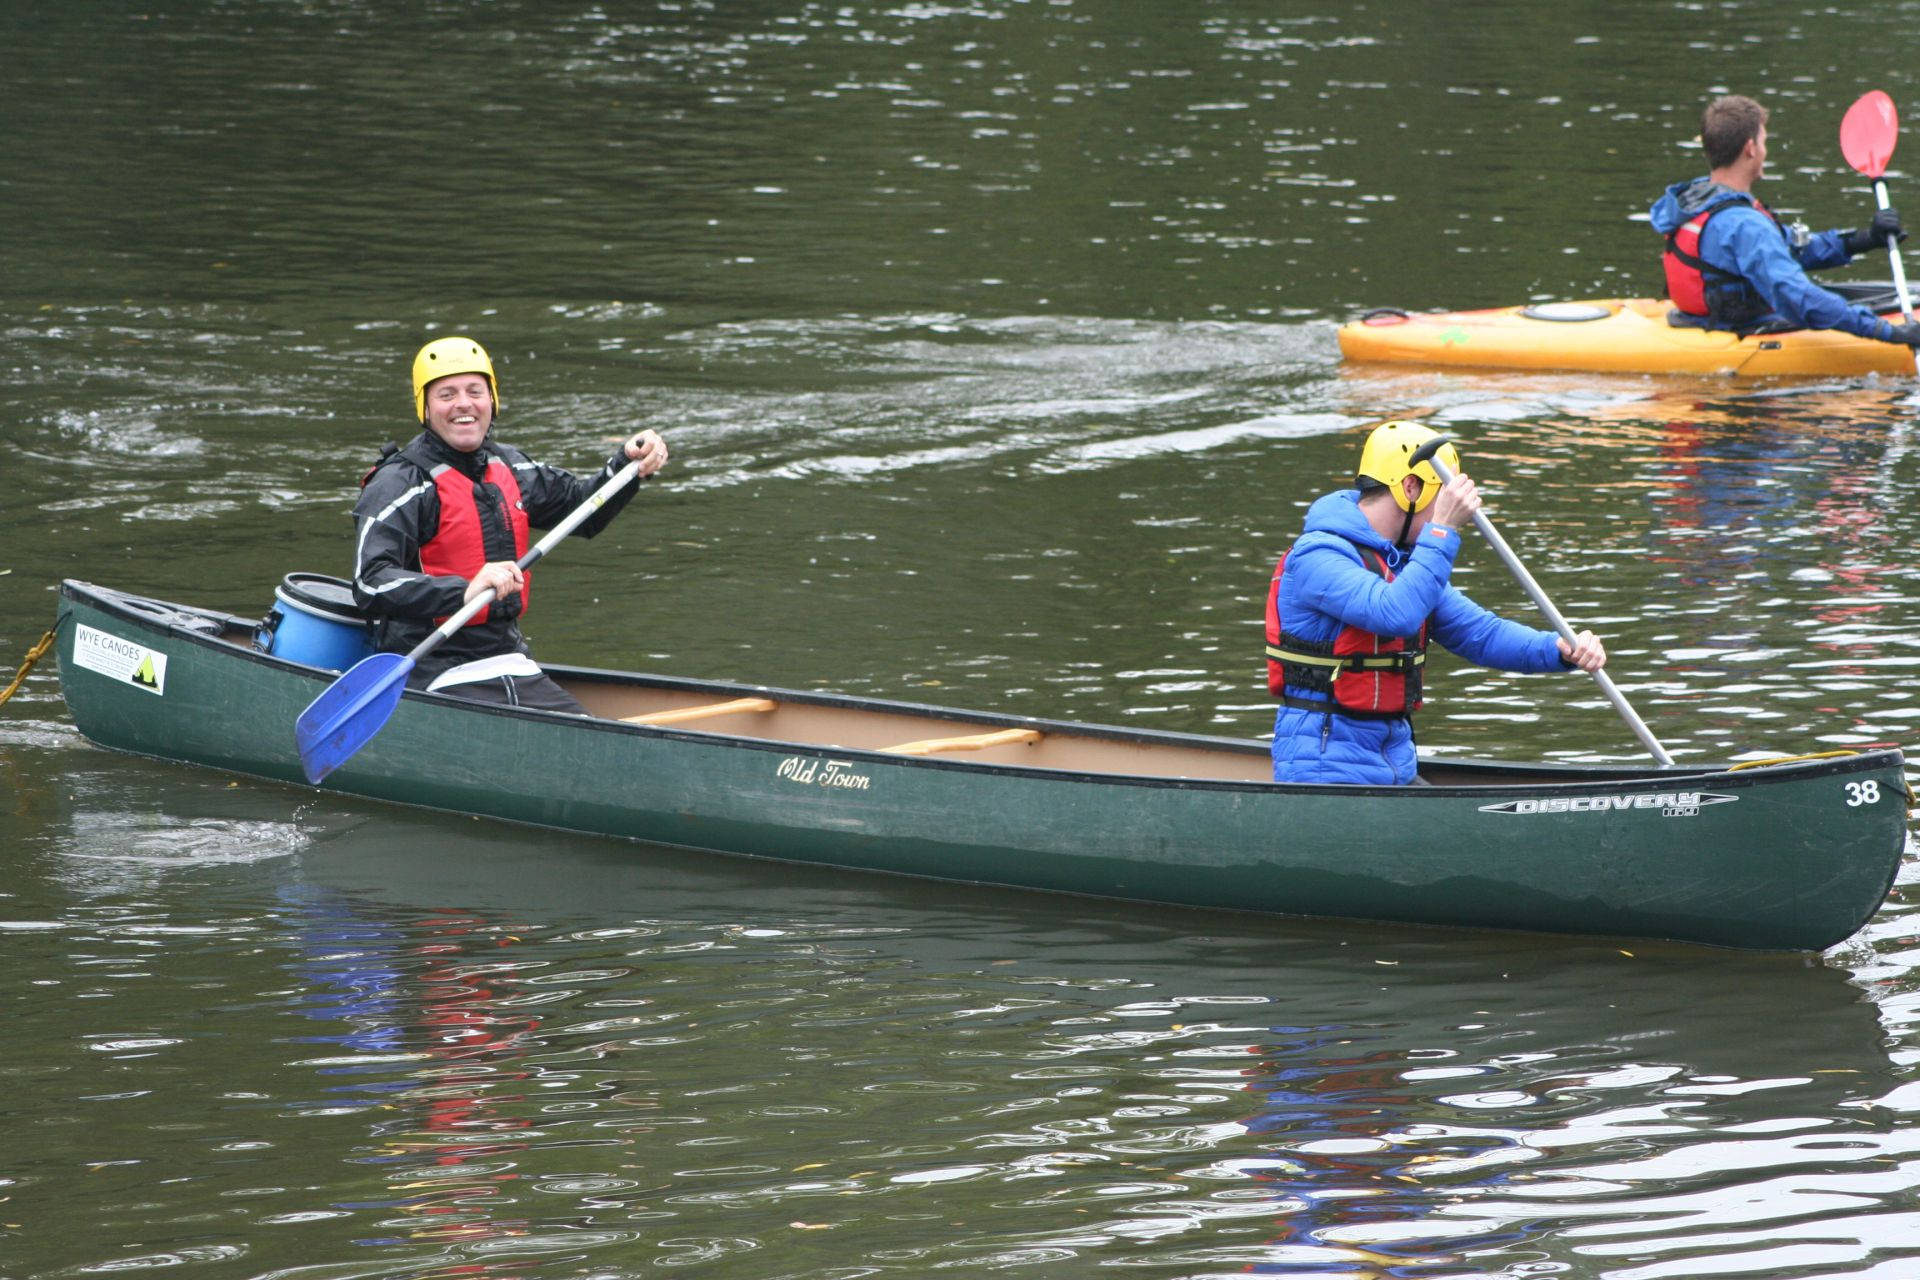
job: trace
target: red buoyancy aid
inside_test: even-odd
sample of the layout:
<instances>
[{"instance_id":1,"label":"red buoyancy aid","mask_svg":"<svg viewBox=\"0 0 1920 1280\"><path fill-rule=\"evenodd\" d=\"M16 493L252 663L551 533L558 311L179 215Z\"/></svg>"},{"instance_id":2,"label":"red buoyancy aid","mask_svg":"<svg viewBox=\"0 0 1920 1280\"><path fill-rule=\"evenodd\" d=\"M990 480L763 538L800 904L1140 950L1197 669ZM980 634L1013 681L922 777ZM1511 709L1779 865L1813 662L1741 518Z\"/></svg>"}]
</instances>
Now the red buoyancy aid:
<instances>
[{"instance_id":1,"label":"red buoyancy aid","mask_svg":"<svg viewBox=\"0 0 1920 1280\"><path fill-rule=\"evenodd\" d=\"M1402 718L1422 706L1421 677L1428 645L1428 625L1424 621L1415 637L1381 637L1351 625L1343 626L1331 644L1314 643L1287 632L1279 616L1279 596L1286 560L1282 555L1271 580L1266 613L1268 684L1271 695L1293 706L1332 710L1365 718ZM1362 546L1360 552L1363 565L1390 583L1395 575L1379 552ZM1288 686L1307 692L1331 696L1332 704L1292 698L1285 693Z\"/></svg>"},{"instance_id":2,"label":"red buoyancy aid","mask_svg":"<svg viewBox=\"0 0 1920 1280\"><path fill-rule=\"evenodd\" d=\"M1710 316L1717 310L1708 289L1709 281L1718 287L1713 293L1722 296L1727 286L1745 286L1746 292L1753 292L1745 279L1734 272L1710 265L1699 254L1699 246L1706 224L1716 213L1732 204L1744 203L1764 214L1779 228L1779 218L1751 195L1727 190L1725 196L1693 216L1668 235L1662 261L1669 298L1678 310L1694 316Z\"/></svg>"},{"instance_id":3,"label":"red buoyancy aid","mask_svg":"<svg viewBox=\"0 0 1920 1280\"><path fill-rule=\"evenodd\" d=\"M421 571L430 575L453 575L471 580L489 560L507 559L505 547L488 548L475 492L485 486L500 494L513 538L511 559L519 560L528 551L529 525L518 484L510 466L497 457L489 457L483 479L478 485L452 466L438 465L430 473L440 500L439 530L420 549ZM520 613L525 613L530 595L530 571L520 590ZM491 604L469 620L468 626L486 622L491 611Z\"/></svg>"}]
</instances>

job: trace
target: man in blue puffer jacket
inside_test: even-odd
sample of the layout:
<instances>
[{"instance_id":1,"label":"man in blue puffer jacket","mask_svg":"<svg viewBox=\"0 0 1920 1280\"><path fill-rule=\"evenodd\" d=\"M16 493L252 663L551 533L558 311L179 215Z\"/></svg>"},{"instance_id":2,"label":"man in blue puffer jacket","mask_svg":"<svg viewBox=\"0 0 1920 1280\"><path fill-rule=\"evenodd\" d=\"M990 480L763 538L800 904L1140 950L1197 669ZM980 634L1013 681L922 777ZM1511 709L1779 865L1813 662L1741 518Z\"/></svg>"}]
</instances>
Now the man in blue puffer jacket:
<instances>
[{"instance_id":1,"label":"man in blue puffer jacket","mask_svg":"<svg viewBox=\"0 0 1920 1280\"><path fill-rule=\"evenodd\" d=\"M1499 618L1448 584L1463 526L1480 507L1480 497L1449 443L1438 454L1455 475L1444 487L1430 461L1410 468L1411 455L1436 433L1412 422L1389 422L1372 431L1363 450L1355 488L1324 495L1309 508L1303 533L1276 568L1267 608L1269 690L1281 699L1272 748L1275 781L1406 786L1417 781L1417 759L1410 716L1420 705L1420 681L1429 640L1480 666L1523 672L1597 670L1605 664L1605 649L1591 631L1581 632L1571 648L1556 635Z\"/></svg>"}]
</instances>

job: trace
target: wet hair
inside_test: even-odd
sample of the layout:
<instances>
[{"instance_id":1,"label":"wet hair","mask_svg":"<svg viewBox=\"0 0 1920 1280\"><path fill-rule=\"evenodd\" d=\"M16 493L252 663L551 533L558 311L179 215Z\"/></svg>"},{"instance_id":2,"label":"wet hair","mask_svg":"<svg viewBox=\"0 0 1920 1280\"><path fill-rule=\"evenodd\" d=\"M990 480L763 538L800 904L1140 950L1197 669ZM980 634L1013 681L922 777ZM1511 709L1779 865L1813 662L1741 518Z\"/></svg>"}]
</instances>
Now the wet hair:
<instances>
[{"instance_id":1,"label":"wet hair","mask_svg":"<svg viewBox=\"0 0 1920 1280\"><path fill-rule=\"evenodd\" d=\"M1757 138L1768 117L1768 111L1753 99L1739 95L1725 95L1710 103L1703 112L1700 137L1710 168L1717 169L1730 165L1738 159L1747 143Z\"/></svg>"}]
</instances>

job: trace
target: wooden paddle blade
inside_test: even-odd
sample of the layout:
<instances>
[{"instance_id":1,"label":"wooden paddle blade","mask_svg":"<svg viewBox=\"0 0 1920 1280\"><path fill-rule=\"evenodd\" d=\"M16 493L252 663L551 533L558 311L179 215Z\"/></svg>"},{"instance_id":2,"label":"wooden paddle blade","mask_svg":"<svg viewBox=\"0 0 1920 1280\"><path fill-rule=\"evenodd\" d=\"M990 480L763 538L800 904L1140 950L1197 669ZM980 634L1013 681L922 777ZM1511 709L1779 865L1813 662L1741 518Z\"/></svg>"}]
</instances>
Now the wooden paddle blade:
<instances>
[{"instance_id":1,"label":"wooden paddle blade","mask_svg":"<svg viewBox=\"0 0 1920 1280\"><path fill-rule=\"evenodd\" d=\"M1840 137L1843 154L1852 168L1870 178L1879 179L1885 172L1897 143L1898 121L1896 108L1891 98L1883 91L1873 90L1860 97L1847 111L1841 124Z\"/></svg>"},{"instance_id":2,"label":"wooden paddle blade","mask_svg":"<svg viewBox=\"0 0 1920 1280\"><path fill-rule=\"evenodd\" d=\"M296 723L296 740L304 774L310 783L317 783L359 751L385 725L406 687L406 679L416 663L408 654L376 653L358 662L304 709Z\"/></svg>"}]
</instances>

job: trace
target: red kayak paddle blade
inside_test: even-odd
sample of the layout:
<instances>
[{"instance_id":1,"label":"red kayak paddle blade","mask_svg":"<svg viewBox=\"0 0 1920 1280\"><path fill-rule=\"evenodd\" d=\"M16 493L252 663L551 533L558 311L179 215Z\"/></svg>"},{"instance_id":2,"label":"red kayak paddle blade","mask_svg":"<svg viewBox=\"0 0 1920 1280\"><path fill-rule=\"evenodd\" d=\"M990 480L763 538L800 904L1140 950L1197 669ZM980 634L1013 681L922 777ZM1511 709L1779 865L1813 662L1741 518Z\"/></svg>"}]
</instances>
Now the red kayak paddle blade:
<instances>
[{"instance_id":1,"label":"red kayak paddle blade","mask_svg":"<svg viewBox=\"0 0 1920 1280\"><path fill-rule=\"evenodd\" d=\"M1860 97L1847 111L1841 124L1840 137L1843 154L1852 168L1869 178L1878 179L1884 174L1892 156L1897 139L1898 119L1894 103L1884 91L1873 90Z\"/></svg>"}]
</instances>

